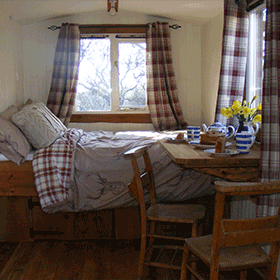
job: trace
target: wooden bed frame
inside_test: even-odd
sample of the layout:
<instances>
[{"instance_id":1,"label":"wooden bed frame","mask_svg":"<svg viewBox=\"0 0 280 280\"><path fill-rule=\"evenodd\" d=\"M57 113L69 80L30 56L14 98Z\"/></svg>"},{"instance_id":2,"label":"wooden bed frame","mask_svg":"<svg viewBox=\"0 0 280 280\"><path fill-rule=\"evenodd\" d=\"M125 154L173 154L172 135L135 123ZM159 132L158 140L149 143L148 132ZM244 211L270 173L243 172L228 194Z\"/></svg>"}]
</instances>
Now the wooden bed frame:
<instances>
[{"instance_id":1,"label":"wooden bed frame","mask_svg":"<svg viewBox=\"0 0 280 280\"><path fill-rule=\"evenodd\" d=\"M22 164L18 165L10 161L0 161L0 203L5 206L5 221L0 221L5 224L5 236L0 239L7 241L16 241L40 239L59 239L63 240L92 239L133 239L140 238L140 215L138 206L122 207L118 208L80 212L57 212L52 214L48 214L42 211L34 184L33 176L32 161L28 160ZM212 217L214 209L214 196L200 197L202 198L188 200L188 203L203 203L207 208L206 230L211 232L212 222Z\"/></svg>"},{"instance_id":2,"label":"wooden bed frame","mask_svg":"<svg viewBox=\"0 0 280 280\"><path fill-rule=\"evenodd\" d=\"M22 165L18 165L10 161L0 161L0 196L8 196L37 197L37 193L34 184L33 172L32 165L32 161L25 161Z\"/></svg>"},{"instance_id":3,"label":"wooden bed frame","mask_svg":"<svg viewBox=\"0 0 280 280\"><path fill-rule=\"evenodd\" d=\"M0 161L0 203L5 205L6 218L5 235L5 240L15 241L51 238L60 239L132 239L140 237L140 220L138 206L126 208L108 209L96 211L90 211L74 213L65 213L59 212L52 214L48 214L42 211L40 205L36 189L35 190L32 164L30 160L18 165L10 161Z\"/></svg>"}]
</instances>

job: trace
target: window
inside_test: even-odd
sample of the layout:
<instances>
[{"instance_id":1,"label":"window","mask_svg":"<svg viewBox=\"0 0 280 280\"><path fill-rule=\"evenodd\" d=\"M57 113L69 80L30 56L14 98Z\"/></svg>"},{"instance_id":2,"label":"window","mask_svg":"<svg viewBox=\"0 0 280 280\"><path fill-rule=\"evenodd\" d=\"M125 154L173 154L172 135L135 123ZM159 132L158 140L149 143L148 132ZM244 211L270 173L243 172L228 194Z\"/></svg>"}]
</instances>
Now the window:
<instances>
[{"instance_id":1,"label":"window","mask_svg":"<svg viewBox=\"0 0 280 280\"><path fill-rule=\"evenodd\" d=\"M261 100L263 83L264 70L263 72L264 65L265 43L265 32L266 10L263 5L249 13L249 42L248 59L246 79L246 100L251 100L256 94L258 97L254 105L260 104Z\"/></svg>"},{"instance_id":2,"label":"window","mask_svg":"<svg viewBox=\"0 0 280 280\"><path fill-rule=\"evenodd\" d=\"M76 102L75 108L76 112L109 113L134 112L148 112L147 105L146 78L146 47L145 34L133 34L111 33L109 34L82 34L80 42L80 60Z\"/></svg>"}]
</instances>

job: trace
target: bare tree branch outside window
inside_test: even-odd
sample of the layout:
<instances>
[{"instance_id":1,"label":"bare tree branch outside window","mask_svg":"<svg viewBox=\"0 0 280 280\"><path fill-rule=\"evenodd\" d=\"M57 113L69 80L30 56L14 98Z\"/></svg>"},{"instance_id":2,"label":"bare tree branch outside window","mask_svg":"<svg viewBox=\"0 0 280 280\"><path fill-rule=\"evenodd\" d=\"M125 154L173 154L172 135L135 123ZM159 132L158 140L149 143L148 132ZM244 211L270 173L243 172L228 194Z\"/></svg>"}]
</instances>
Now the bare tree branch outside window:
<instances>
[{"instance_id":1,"label":"bare tree branch outside window","mask_svg":"<svg viewBox=\"0 0 280 280\"><path fill-rule=\"evenodd\" d=\"M118 42L118 62L113 64L111 57L111 38L100 39L92 38L80 39L80 62L76 102L76 111L111 111L111 97L112 89L111 85L112 79L112 64L118 66L118 87L119 109L134 108L138 108L145 107L147 103L146 96L146 42L141 42L137 43L133 42Z\"/></svg>"}]
</instances>

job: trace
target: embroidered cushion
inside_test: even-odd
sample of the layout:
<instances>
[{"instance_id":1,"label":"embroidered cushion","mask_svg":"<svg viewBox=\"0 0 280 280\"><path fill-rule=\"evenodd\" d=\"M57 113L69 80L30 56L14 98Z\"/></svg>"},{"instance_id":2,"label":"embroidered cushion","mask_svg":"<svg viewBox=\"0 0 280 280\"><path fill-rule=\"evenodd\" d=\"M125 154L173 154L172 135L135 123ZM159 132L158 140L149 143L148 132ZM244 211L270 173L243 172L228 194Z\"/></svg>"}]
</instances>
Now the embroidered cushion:
<instances>
[{"instance_id":1,"label":"embroidered cushion","mask_svg":"<svg viewBox=\"0 0 280 280\"><path fill-rule=\"evenodd\" d=\"M58 138L62 135L66 128L62 122L42 103L38 101L35 101L30 104L25 106L17 113L13 114L12 119L13 123L21 130L29 141L32 146L36 149L44 148L50 145Z\"/></svg>"}]
</instances>

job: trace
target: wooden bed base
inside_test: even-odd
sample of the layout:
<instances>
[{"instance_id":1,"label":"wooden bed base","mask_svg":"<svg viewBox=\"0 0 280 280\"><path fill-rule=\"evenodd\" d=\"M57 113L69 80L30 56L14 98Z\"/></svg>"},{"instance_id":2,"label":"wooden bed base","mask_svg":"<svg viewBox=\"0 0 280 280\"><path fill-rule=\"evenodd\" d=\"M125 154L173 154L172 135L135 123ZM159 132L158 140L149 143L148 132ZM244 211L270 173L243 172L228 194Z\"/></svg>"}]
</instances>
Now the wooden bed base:
<instances>
[{"instance_id":1,"label":"wooden bed base","mask_svg":"<svg viewBox=\"0 0 280 280\"><path fill-rule=\"evenodd\" d=\"M37 193L34 184L33 172L32 167L32 161L26 161L21 165L17 165L10 161L0 161L0 196L17 196L28 197L32 196L37 197Z\"/></svg>"},{"instance_id":2,"label":"wooden bed base","mask_svg":"<svg viewBox=\"0 0 280 280\"><path fill-rule=\"evenodd\" d=\"M52 214L48 214L42 211L34 184L32 165L32 161L25 161L22 165L18 165L10 161L0 161L0 196L2 207L2 211L6 213L5 221L0 221L5 223L5 232L1 239L15 241L51 238L58 239L131 239L140 238L140 221L138 207L121 208L96 211L90 211L74 213L65 213L59 212Z\"/></svg>"},{"instance_id":3,"label":"wooden bed base","mask_svg":"<svg viewBox=\"0 0 280 280\"><path fill-rule=\"evenodd\" d=\"M40 239L58 239L62 240L93 239L133 239L140 238L140 215L138 206L124 207L112 209L107 209L95 211L87 211L74 213L70 212L57 212L52 214L48 214L42 211L34 184L33 179L32 161L27 161L19 166L10 161L0 161L0 209L6 214L3 219L3 212L0 222L1 229L5 228L4 236L0 236L0 240L11 241L16 241ZM196 199L189 200L188 203L203 203L207 208L208 216L204 225L207 232L211 231L214 206L214 196L207 196Z\"/></svg>"}]
</instances>

